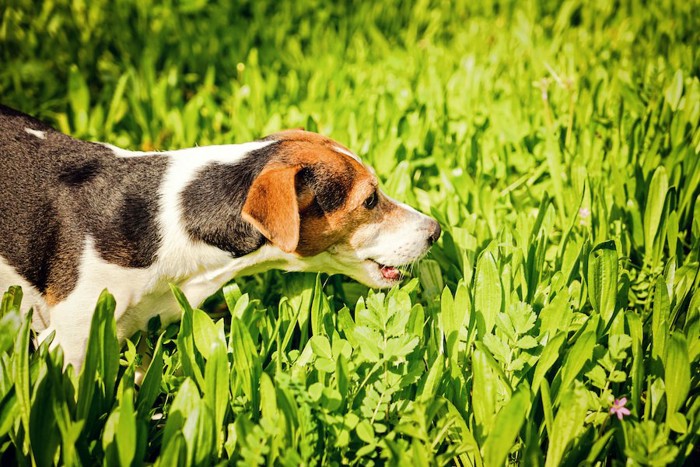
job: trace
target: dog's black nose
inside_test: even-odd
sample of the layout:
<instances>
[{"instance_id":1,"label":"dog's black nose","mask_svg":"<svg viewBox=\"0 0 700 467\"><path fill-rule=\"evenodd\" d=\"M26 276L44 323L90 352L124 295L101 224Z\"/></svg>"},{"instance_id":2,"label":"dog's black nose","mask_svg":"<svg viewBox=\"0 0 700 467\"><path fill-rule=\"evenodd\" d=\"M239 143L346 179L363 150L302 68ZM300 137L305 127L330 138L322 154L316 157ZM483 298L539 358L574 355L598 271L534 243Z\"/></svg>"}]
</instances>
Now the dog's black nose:
<instances>
[{"instance_id":1,"label":"dog's black nose","mask_svg":"<svg viewBox=\"0 0 700 467\"><path fill-rule=\"evenodd\" d=\"M433 220L432 223L433 224L431 233L428 239L430 245L434 244L439 238L441 234L441 229L440 224L436 221Z\"/></svg>"}]
</instances>

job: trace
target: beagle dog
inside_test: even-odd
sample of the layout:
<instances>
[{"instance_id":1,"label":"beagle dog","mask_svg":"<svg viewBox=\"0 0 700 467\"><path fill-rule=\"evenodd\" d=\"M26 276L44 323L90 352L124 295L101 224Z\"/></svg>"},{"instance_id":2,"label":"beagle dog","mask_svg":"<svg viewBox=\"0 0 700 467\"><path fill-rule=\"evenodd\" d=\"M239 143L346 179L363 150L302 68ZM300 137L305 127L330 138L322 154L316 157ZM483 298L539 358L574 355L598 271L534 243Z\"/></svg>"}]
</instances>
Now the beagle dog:
<instances>
[{"instance_id":1,"label":"beagle dog","mask_svg":"<svg viewBox=\"0 0 700 467\"><path fill-rule=\"evenodd\" d=\"M390 287L401 279L400 267L419 260L441 234L438 222L380 192L375 174L349 149L319 134L298 130L284 131L253 142L233 145L206 146L166 152L132 152L109 145L74 139L21 112L0 105L0 172L4 178L0 188L0 291L19 284L24 291L24 310L34 307L33 327L42 339L55 331L54 343L62 345L66 363L81 369L94 306L102 290L107 288L116 298L115 318L120 341L147 327L149 320L158 314L163 325L180 319L180 312L167 284L175 283L194 305L201 302L234 277L276 268L292 271L309 271L345 274L373 288Z\"/></svg>"}]
</instances>

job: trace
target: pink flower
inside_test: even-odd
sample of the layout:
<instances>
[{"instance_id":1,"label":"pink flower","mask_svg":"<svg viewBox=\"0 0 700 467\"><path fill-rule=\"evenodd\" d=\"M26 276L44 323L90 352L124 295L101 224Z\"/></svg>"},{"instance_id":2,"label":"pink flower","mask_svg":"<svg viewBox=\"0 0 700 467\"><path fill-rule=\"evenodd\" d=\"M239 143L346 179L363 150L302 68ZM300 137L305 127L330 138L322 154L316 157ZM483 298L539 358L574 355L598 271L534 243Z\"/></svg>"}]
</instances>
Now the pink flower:
<instances>
[{"instance_id":1,"label":"pink flower","mask_svg":"<svg viewBox=\"0 0 700 467\"><path fill-rule=\"evenodd\" d=\"M589 209L585 207L581 207L578 212L579 218L579 223L581 226L585 226L589 225L590 221L591 213L590 209Z\"/></svg>"},{"instance_id":2,"label":"pink flower","mask_svg":"<svg viewBox=\"0 0 700 467\"><path fill-rule=\"evenodd\" d=\"M614 403L610 409L610 414L615 414L618 418L621 422L624 416L630 415L630 410L625 407L628 398L624 397L620 399L615 399Z\"/></svg>"}]
</instances>

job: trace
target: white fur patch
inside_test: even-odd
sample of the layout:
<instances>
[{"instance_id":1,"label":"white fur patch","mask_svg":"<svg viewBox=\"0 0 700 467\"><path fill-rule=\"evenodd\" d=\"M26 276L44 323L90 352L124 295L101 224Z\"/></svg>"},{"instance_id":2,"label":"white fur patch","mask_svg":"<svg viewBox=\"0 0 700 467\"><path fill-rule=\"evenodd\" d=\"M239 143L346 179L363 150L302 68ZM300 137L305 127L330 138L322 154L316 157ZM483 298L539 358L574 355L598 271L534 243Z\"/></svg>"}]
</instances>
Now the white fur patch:
<instances>
[{"instance_id":1,"label":"white fur patch","mask_svg":"<svg viewBox=\"0 0 700 467\"><path fill-rule=\"evenodd\" d=\"M383 224L373 226L369 225L358 229L358 233L365 229L375 228L376 232L371 236L371 240L364 242L357 250L360 257L370 258L383 264L396 265L406 264L415 261L427 252L428 246L427 241L432 222L431 218L419 212L410 206L386 196L403 211L402 222L388 226Z\"/></svg>"},{"instance_id":2,"label":"white fur patch","mask_svg":"<svg viewBox=\"0 0 700 467\"><path fill-rule=\"evenodd\" d=\"M251 151L260 149L272 143L271 141L240 144L198 147L163 153L170 158L169 165L160 188L161 208L159 216L162 238L158 256L159 274L172 278L187 277L200 270L206 270L219 267L231 258L229 254L215 247L201 242L193 243L185 230L181 210L181 193L205 166L211 163L233 164Z\"/></svg>"},{"instance_id":3,"label":"white fur patch","mask_svg":"<svg viewBox=\"0 0 700 467\"><path fill-rule=\"evenodd\" d=\"M29 128L24 127L24 129L27 133L32 135L38 138L43 140L46 139L46 134L44 131L36 130Z\"/></svg>"},{"instance_id":4,"label":"white fur patch","mask_svg":"<svg viewBox=\"0 0 700 467\"><path fill-rule=\"evenodd\" d=\"M355 154L349 151L338 146L332 146L335 151L348 156L352 158L361 163L362 163L362 160Z\"/></svg>"},{"instance_id":5,"label":"white fur patch","mask_svg":"<svg viewBox=\"0 0 700 467\"><path fill-rule=\"evenodd\" d=\"M141 300L144 294L153 289L156 284L153 268L141 269L127 268L107 262L101 258L94 245L94 240L88 235L84 242L79 271L78 282L67 298L50 309L50 326L41 333L39 339L43 340L54 330L56 334L53 345L60 344L64 350L65 364L72 363L77 370L82 366L93 310L102 291L106 289L113 295L116 301L115 317L117 321L118 338L130 337L124 331L133 333L131 323L124 323L124 315L128 306Z\"/></svg>"},{"instance_id":6,"label":"white fur patch","mask_svg":"<svg viewBox=\"0 0 700 467\"><path fill-rule=\"evenodd\" d=\"M97 142L97 143L113 151L114 154L119 157L131 157L148 155L155 154L153 153L146 152L140 151L133 151L121 148L108 143L102 142Z\"/></svg>"}]
</instances>

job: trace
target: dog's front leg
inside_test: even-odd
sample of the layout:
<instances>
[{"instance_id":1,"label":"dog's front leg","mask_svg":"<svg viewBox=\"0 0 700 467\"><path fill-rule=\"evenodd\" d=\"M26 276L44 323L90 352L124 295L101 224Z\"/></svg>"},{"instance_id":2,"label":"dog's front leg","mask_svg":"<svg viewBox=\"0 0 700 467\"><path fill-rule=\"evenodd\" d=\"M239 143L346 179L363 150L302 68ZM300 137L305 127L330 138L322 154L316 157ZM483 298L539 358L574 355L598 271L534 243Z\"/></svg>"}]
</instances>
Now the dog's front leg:
<instances>
[{"instance_id":1,"label":"dog's front leg","mask_svg":"<svg viewBox=\"0 0 700 467\"><path fill-rule=\"evenodd\" d=\"M59 344L63 350L64 358L64 368L72 364L77 375L80 371L85 359L86 348L95 307L102 290L101 288L86 288L74 290L69 297L50 309L50 326L39 334L39 343L44 340L55 330L55 337L51 345L53 349ZM128 302L128 298L122 294L114 294L116 302L115 316L122 314Z\"/></svg>"}]
</instances>

